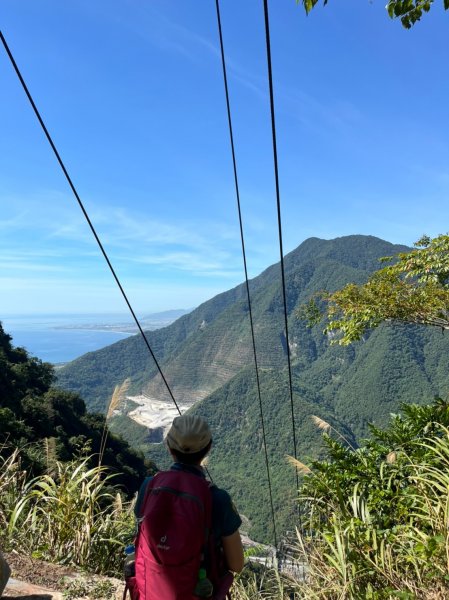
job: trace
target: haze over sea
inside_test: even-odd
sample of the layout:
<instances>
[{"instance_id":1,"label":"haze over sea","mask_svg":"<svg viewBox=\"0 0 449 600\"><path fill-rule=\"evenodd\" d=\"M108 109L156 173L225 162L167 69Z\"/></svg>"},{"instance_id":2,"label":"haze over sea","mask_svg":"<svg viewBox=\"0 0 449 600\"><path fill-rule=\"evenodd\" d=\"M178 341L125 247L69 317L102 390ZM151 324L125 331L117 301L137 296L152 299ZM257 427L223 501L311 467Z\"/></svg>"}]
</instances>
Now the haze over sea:
<instances>
[{"instance_id":1,"label":"haze over sea","mask_svg":"<svg viewBox=\"0 0 449 600\"><path fill-rule=\"evenodd\" d=\"M85 313L75 314L4 315L0 317L5 332L13 336L13 345L25 347L30 354L53 364L68 362L88 352L93 351L114 343L137 332L137 328L129 313ZM172 309L166 311L138 316L141 325L144 330L154 330L168 325L181 316L187 313L192 309Z\"/></svg>"},{"instance_id":2,"label":"haze over sea","mask_svg":"<svg viewBox=\"0 0 449 600\"><path fill-rule=\"evenodd\" d=\"M12 336L14 345L25 347L31 354L41 359L55 364L70 361L87 352L93 351L132 335L128 331L106 330L107 326L116 326L122 323L130 326L130 320L127 314L65 314L63 315L19 315L1 317L2 323L5 331Z\"/></svg>"}]
</instances>

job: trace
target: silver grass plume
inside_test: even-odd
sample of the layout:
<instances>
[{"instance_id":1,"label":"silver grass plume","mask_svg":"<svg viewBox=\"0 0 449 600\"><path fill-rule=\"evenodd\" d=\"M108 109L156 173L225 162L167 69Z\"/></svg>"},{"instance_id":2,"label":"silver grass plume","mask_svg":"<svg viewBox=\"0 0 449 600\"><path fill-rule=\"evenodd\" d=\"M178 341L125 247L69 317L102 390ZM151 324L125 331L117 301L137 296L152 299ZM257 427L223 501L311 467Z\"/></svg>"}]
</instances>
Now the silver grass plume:
<instances>
[{"instance_id":1,"label":"silver grass plume","mask_svg":"<svg viewBox=\"0 0 449 600\"><path fill-rule=\"evenodd\" d=\"M394 451L392 451L388 453L386 457L386 461L388 464L392 464L396 462L397 458L397 453Z\"/></svg>"},{"instance_id":2,"label":"silver grass plume","mask_svg":"<svg viewBox=\"0 0 449 600\"><path fill-rule=\"evenodd\" d=\"M44 438L44 446L46 458L46 468L47 474L52 474L55 470L57 460L56 441L56 437L50 437L48 438Z\"/></svg>"},{"instance_id":3,"label":"silver grass plume","mask_svg":"<svg viewBox=\"0 0 449 600\"><path fill-rule=\"evenodd\" d=\"M99 467L102 463L105 449L109 430L107 425L107 421L112 417L114 412L119 406L125 397L130 385L130 379L128 378L123 381L123 383L115 386L109 405L105 419L100 445L99 458Z\"/></svg>"},{"instance_id":4,"label":"silver grass plume","mask_svg":"<svg viewBox=\"0 0 449 600\"><path fill-rule=\"evenodd\" d=\"M123 383L115 386L109 405L106 417L106 420L110 419L115 411L119 406L121 404L127 393L130 385L130 378L128 378L123 381Z\"/></svg>"},{"instance_id":5,"label":"silver grass plume","mask_svg":"<svg viewBox=\"0 0 449 600\"><path fill-rule=\"evenodd\" d=\"M331 430L331 425L323 419L317 416L313 415L311 415L311 417L314 423L318 428L319 429L325 432L329 432L330 428Z\"/></svg>"},{"instance_id":6,"label":"silver grass plume","mask_svg":"<svg viewBox=\"0 0 449 600\"><path fill-rule=\"evenodd\" d=\"M355 449L352 443L329 423L323 419L315 415L311 415L312 420L317 427L319 429L325 433L329 435L332 430L335 434L347 444L352 450L356 450Z\"/></svg>"},{"instance_id":7,"label":"silver grass plume","mask_svg":"<svg viewBox=\"0 0 449 600\"><path fill-rule=\"evenodd\" d=\"M311 473L311 469L306 465L297 459L289 455L286 455L286 461L291 465L295 467L298 471L299 472L303 474L307 474Z\"/></svg>"}]
</instances>

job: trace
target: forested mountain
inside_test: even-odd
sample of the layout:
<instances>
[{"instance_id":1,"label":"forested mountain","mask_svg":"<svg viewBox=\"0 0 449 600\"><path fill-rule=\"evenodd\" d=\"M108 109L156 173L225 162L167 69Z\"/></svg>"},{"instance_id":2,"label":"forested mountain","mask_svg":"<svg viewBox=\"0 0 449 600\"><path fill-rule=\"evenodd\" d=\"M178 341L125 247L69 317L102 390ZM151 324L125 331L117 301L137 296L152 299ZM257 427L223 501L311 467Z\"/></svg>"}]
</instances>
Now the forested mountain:
<instances>
[{"instance_id":1,"label":"forested mountain","mask_svg":"<svg viewBox=\"0 0 449 600\"><path fill-rule=\"evenodd\" d=\"M245 285L242 284L213 298L165 328L147 332L147 337L177 400L193 403L213 392L246 366L253 364L253 360ZM349 281L362 282L368 274L379 266L378 258L404 250L405 246L395 246L373 237L361 236L350 236L329 241L310 238L285 257L288 307L292 330L291 342L294 359L300 363L315 359L326 342L319 333L313 336L295 317L294 309L312 294L321 289L334 289ZM142 392L160 399L170 399L140 336L134 336L95 352L89 353L70 363L58 372L59 382L64 388L79 392L91 408L104 409L110 398L115 385L129 377L132 383L131 392ZM285 362L285 346L279 264L274 264L250 282L250 289L256 335L258 362L262 368L282 367Z\"/></svg>"},{"instance_id":2,"label":"forested mountain","mask_svg":"<svg viewBox=\"0 0 449 600\"><path fill-rule=\"evenodd\" d=\"M51 469L51 465L55 460L68 461L81 454L92 454L91 465L98 465L98 457L104 432L105 417L100 414L89 413L81 397L77 394L52 387L54 375L51 365L29 355L24 349L13 347L11 336L5 333L0 322L0 454L7 456L16 448L20 449L23 467L33 476ZM102 464L111 468L115 474L114 482L121 487L125 493L132 494L138 487L139 481L153 465L128 445L126 441L115 435L109 434L104 445Z\"/></svg>"},{"instance_id":3,"label":"forested mountain","mask_svg":"<svg viewBox=\"0 0 449 600\"><path fill-rule=\"evenodd\" d=\"M382 326L351 347L332 346L319 325L311 329L298 318L297 308L319 290L334 290L349 282L362 283L379 265L379 259L408 249L368 236L350 236L327 241L314 238L307 240L285 258L290 340L294 391L294 411L299 458L304 462L321 453L320 433L311 420L312 413L328 422L352 444L366 434L369 421L383 426L401 402L427 403L436 395L446 396L449 390L449 338L424 327ZM257 539L270 539L270 512L261 434L259 401L257 395L245 287L241 285L210 300L168 327L148 334L149 341L178 400L202 400L192 409L208 418L214 432L214 446L210 467L212 475L219 485L229 488L243 513L249 517L253 525L251 533ZM294 515L295 473L285 462L285 454L293 454L292 430L279 265L273 265L250 282L258 361L261 371L261 391L278 529L285 530ZM80 358L61 370L59 385L80 392L91 407L104 408L115 385L130 376L134 393L142 391L152 397L168 398L142 341L136 336ZM154 445L150 456L164 465L164 449ZM135 428L127 433L138 439Z\"/></svg>"}]
</instances>

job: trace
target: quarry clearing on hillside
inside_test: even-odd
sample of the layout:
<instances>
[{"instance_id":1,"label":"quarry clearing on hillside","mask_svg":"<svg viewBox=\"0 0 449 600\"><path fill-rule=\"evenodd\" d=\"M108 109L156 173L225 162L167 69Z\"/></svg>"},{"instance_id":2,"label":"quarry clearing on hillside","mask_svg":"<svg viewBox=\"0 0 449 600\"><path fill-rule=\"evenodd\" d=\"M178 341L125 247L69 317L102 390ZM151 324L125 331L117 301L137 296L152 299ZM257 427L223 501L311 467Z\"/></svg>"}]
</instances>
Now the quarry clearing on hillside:
<instances>
[{"instance_id":1,"label":"quarry clearing on hillside","mask_svg":"<svg viewBox=\"0 0 449 600\"><path fill-rule=\"evenodd\" d=\"M144 426L151 430L156 429L164 429L164 435L171 424L174 418L179 415L178 411L172 401L161 400L144 395L127 396L128 400L140 405L131 411L128 416L139 424ZM193 405L190 403L177 403L182 413Z\"/></svg>"}]
</instances>

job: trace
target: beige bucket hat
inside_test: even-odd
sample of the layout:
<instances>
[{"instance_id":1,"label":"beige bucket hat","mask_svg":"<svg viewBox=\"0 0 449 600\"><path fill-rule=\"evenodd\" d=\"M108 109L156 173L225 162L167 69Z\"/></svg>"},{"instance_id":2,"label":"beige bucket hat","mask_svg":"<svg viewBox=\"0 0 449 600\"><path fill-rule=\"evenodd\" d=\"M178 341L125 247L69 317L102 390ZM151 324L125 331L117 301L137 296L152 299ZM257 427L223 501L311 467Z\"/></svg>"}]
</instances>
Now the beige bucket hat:
<instances>
[{"instance_id":1,"label":"beige bucket hat","mask_svg":"<svg viewBox=\"0 0 449 600\"><path fill-rule=\"evenodd\" d=\"M166 437L166 442L169 448L175 451L185 454L193 454L201 451L209 444L212 438L210 429L205 420L200 417L192 415L184 415L175 418L169 431Z\"/></svg>"}]
</instances>

